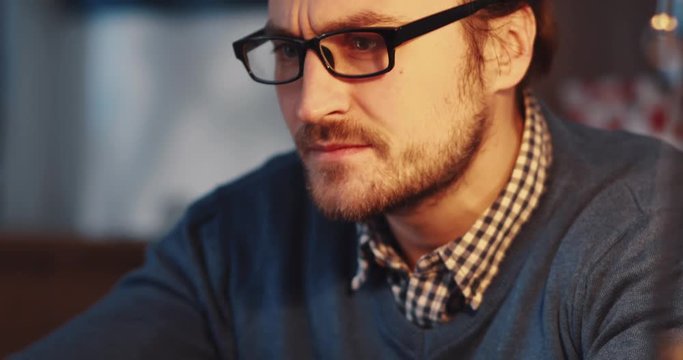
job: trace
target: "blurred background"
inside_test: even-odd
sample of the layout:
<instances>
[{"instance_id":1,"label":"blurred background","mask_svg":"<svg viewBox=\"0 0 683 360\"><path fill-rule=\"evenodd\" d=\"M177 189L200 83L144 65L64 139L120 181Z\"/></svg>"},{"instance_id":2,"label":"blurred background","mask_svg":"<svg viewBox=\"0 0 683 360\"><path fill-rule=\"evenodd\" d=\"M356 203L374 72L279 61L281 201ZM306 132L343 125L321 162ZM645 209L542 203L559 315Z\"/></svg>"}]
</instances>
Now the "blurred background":
<instances>
[{"instance_id":1,"label":"blurred background","mask_svg":"<svg viewBox=\"0 0 683 360\"><path fill-rule=\"evenodd\" d=\"M273 89L253 83L234 57L231 43L237 37L264 24L265 3L260 1L238 3L210 1L108 1L2 0L4 98L2 129L2 193L1 224L8 230L39 232L75 232L96 238L123 237L145 240L156 238L174 221L191 200L260 163L275 152L291 148L291 142L278 115Z\"/></svg>"},{"instance_id":2,"label":"blurred background","mask_svg":"<svg viewBox=\"0 0 683 360\"><path fill-rule=\"evenodd\" d=\"M101 296L120 275L141 262L144 244L162 236L195 198L257 166L273 154L293 147L279 114L273 88L252 82L232 53L231 42L265 24L266 1L192 0L0 0L0 340L0 357L27 344ZM608 129L620 129L657 136L683 149L682 77L683 0L555 0L560 45L551 75L534 85L539 96L560 114L569 119Z\"/></svg>"}]
</instances>

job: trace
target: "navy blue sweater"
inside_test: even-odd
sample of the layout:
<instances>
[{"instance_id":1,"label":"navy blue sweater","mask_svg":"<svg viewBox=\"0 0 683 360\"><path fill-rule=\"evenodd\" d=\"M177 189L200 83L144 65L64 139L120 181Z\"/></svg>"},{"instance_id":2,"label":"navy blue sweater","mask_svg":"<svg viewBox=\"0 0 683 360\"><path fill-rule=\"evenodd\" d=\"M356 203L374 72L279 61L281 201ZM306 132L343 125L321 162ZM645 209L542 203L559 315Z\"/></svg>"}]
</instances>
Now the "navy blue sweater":
<instances>
[{"instance_id":1,"label":"navy blue sweater","mask_svg":"<svg viewBox=\"0 0 683 360\"><path fill-rule=\"evenodd\" d=\"M159 243L150 247L144 267L126 276L106 298L59 330L18 355L16 359L448 359L644 359L652 357L654 334L665 328L683 328L681 238L683 223L679 164L683 163L681 155L662 144L637 136L593 130L547 117L554 142L554 161L547 190L538 209L513 242L479 309L459 312L452 321L431 329L421 329L408 322L398 310L381 270L371 274L369 281L356 293L349 289L356 266L356 241L354 224L326 220L312 204L306 192L301 164L294 154L277 157L255 172L217 190L192 206L177 227Z\"/></svg>"}]
</instances>

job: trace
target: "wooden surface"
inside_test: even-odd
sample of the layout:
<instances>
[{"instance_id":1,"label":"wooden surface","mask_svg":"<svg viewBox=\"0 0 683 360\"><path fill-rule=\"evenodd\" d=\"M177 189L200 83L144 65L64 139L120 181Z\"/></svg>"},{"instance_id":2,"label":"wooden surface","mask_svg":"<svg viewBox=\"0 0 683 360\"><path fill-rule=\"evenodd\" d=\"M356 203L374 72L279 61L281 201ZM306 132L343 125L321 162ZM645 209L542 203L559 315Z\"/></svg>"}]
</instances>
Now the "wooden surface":
<instances>
[{"instance_id":1,"label":"wooden surface","mask_svg":"<svg viewBox=\"0 0 683 360\"><path fill-rule=\"evenodd\" d=\"M121 240L93 240L72 236L0 234L0 358L20 349L49 333L72 317L84 310L108 292L120 277L143 263L145 243Z\"/></svg>"}]
</instances>

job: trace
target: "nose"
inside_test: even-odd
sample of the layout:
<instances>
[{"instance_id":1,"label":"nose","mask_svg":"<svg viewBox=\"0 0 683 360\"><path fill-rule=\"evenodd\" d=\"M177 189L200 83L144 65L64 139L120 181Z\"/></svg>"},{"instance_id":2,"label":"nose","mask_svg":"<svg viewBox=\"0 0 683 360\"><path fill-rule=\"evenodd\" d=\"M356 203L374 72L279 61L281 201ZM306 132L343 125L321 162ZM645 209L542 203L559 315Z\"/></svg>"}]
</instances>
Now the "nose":
<instances>
[{"instance_id":1,"label":"nose","mask_svg":"<svg viewBox=\"0 0 683 360\"><path fill-rule=\"evenodd\" d=\"M303 122L318 122L325 119L340 117L344 115L349 110L350 104L350 84L342 79L333 76L327 69L319 57L310 49L305 58L303 76L301 80L300 96L297 108L297 117Z\"/></svg>"}]
</instances>

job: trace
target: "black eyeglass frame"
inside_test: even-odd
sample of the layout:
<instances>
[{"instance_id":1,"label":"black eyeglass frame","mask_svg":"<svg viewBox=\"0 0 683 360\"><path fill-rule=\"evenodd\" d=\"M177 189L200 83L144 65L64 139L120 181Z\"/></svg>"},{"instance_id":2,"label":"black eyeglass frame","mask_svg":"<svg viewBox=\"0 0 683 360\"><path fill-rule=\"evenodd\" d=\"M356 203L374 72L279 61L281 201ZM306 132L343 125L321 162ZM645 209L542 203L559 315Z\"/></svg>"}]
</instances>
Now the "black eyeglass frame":
<instances>
[{"instance_id":1,"label":"black eyeglass frame","mask_svg":"<svg viewBox=\"0 0 683 360\"><path fill-rule=\"evenodd\" d=\"M276 85L284 84L296 81L303 76L305 56L308 49L312 50L319 58L325 66L328 72L334 76L354 79L374 77L391 71L395 64L395 48L408 41L470 16L482 9L496 3L502 2L507 0L476 0L462 4L397 27L370 27L347 29L324 33L307 40L285 36L267 35L265 29L260 30L234 42L233 47L235 55L244 65L251 78L255 81L260 83ZM385 69L370 74L352 75L343 74L336 71L322 52L320 42L331 36L354 32L377 33L383 38L387 49L388 63ZM299 58L300 62L298 74L291 79L283 81L270 81L259 78L252 72L246 55L246 45L265 41L280 40L298 44Z\"/></svg>"}]
</instances>

